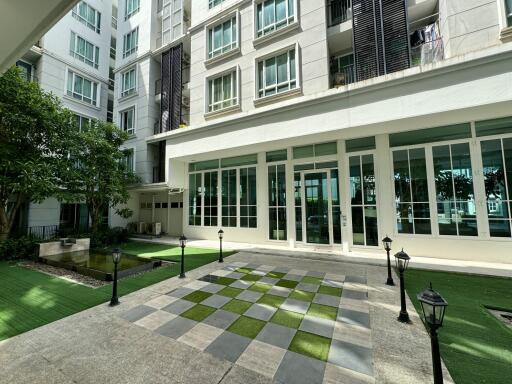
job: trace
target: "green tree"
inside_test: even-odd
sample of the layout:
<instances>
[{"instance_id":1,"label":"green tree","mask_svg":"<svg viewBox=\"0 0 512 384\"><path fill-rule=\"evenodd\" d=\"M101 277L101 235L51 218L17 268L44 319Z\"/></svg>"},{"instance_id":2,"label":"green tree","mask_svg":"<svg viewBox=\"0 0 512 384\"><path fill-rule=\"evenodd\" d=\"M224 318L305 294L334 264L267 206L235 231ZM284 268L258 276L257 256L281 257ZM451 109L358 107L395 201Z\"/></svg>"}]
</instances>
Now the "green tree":
<instances>
[{"instance_id":1,"label":"green tree","mask_svg":"<svg viewBox=\"0 0 512 384\"><path fill-rule=\"evenodd\" d=\"M74 139L76 132L71 113L63 107L57 97L40 89L38 84L23 79L18 68L13 67L0 77L0 240L7 238L13 227L17 213L24 202L40 202L49 197L65 198L67 191L62 188L62 181L66 176L69 165L67 148Z\"/></svg>"},{"instance_id":2,"label":"green tree","mask_svg":"<svg viewBox=\"0 0 512 384\"><path fill-rule=\"evenodd\" d=\"M70 152L75 165L65 187L76 200L84 201L87 205L91 219L91 229L93 233L97 232L101 223L102 212L109 207L115 208L126 203L129 198L128 188L139 181L138 177L128 169L125 159L125 154L120 147L128 137L127 133L110 123L94 120L88 127L78 134L78 138ZM130 217L130 212L125 209L118 209L117 213L124 217Z\"/></svg>"}]
</instances>

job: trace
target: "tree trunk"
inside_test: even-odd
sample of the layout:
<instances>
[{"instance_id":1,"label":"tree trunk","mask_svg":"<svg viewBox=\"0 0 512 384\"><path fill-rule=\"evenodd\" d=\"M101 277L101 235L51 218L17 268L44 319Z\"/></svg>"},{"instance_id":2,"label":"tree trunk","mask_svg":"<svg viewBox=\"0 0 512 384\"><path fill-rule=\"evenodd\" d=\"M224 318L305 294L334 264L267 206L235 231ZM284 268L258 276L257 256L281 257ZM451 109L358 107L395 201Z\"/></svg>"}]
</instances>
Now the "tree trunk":
<instances>
[{"instance_id":1,"label":"tree trunk","mask_svg":"<svg viewBox=\"0 0 512 384\"><path fill-rule=\"evenodd\" d=\"M15 204L9 212L6 211L7 204L3 202L0 205L0 242L8 238L14 223L14 220L19 209L23 201L23 197L18 194Z\"/></svg>"}]
</instances>

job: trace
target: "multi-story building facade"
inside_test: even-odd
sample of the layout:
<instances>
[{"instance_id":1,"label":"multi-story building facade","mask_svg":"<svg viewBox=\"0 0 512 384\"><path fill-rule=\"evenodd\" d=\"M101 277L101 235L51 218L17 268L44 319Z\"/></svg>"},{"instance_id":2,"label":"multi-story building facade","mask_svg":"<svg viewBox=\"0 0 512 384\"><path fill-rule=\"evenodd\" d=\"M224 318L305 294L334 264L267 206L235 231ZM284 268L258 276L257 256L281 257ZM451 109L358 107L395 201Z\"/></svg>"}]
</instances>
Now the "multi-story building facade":
<instances>
[{"instance_id":1,"label":"multi-story building facade","mask_svg":"<svg viewBox=\"0 0 512 384\"><path fill-rule=\"evenodd\" d=\"M512 157L512 3L508 0L338 0L332 1L284 0L201 0L188 3L165 1L183 12L160 11L158 1L140 3L139 17L127 17L121 35L135 30L140 38L137 51L117 60L116 71L120 85L132 66L136 68L135 94L116 93L116 117L123 120L123 111L135 106L135 134L131 143L136 171L144 177L145 185L134 191L129 205L135 212L134 222L161 222L165 233L214 240L222 227L227 240L294 247L332 248L350 252L380 251L380 239L387 234L393 238L395 247L403 247L412 255L508 262L512 245L509 179ZM163 31L180 31L165 40Z\"/></svg>"},{"instance_id":2,"label":"multi-story building facade","mask_svg":"<svg viewBox=\"0 0 512 384\"><path fill-rule=\"evenodd\" d=\"M74 113L79 127L92 119L111 120L114 95L113 79L109 79L109 73L114 66L115 50L111 52L111 44L116 38L116 1L108 0L87 0L79 2L58 22L16 63L22 69L28 80L37 81L42 89L59 97L63 105ZM73 229L84 229L88 227L89 218L86 206L78 202L74 204L64 204L51 197L41 203L31 203L26 205L20 214L19 225L35 231L44 227L48 229L59 227Z\"/></svg>"}]
</instances>

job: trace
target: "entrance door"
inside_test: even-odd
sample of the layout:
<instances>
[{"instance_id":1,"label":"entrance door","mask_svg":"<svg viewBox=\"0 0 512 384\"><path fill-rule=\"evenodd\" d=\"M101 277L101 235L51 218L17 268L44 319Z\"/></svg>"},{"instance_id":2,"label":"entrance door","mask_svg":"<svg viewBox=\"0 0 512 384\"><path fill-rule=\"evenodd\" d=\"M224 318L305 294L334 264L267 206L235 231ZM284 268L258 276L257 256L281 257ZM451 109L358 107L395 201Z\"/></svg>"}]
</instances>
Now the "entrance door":
<instances>
[{"instance_id":1,"label":"entrance door","mask_svg":"<svg viewBox=\"0 0 512 384\"><path fill-rule=\"evenodd\" d=\"M332 220L329 207L330 195L327 172L304 173L305 220L306 242L314 244L330 244L330 224Z\"/></svg>"}]
</instances>

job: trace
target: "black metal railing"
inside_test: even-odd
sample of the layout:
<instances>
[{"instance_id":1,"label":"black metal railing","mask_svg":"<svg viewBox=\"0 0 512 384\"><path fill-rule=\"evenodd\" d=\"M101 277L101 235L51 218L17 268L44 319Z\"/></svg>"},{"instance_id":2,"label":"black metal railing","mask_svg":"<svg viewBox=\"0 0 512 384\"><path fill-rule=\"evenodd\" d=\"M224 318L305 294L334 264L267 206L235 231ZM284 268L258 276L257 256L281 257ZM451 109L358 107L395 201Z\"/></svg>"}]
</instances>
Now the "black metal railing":
<instances>
[{"instance_id":1,"label":"black metal railing","mask_svg":"<svg viewBox=\"0 0 512 384\"><path fill-rule=\"evenodd\" d=\"M64 237L70 237L88 233L89 229L88 226L86 227L79 228L62 226L58 225L50 225L46 226L24 226L16 228L12 230L10 236L16 238L24 236L32 237L30 238L41 241L46 241L58 239Z\"/></svg>"},{"instance_id":2,"label":"black metal railing","mask_svg":"<svg viewBox=\"0 0 512 384\"><path fill-rule=\"evenodd\" d=\"M329 2L328 7L328 18L329 26L332 26L340 24L350 19L351 17L351 12L352 4L351 0L334 0Z\"/></svg>"},{"instance_id":3,"label":"black metal railing","mask_svg":"<svg viewBox=\"0 0 512 384\"><path fill-rule=\"evenodd\" d=\"M442 37L437 39L414 46L411 47L411 67L429 64L438 62L444 60L444 47Z\"/></svg>"},{"instance_id":4,"label":"black metal railing","mask_svg":"<svg viewBox=\"0 0 512 384\"><path fill-rule=\"evenodd\" d=\"M153 169L152 182L154 183L158 183L165 182L165 180L162 176L161 174L161 170L159 166L154 166Z\"/></svg>"},{"instance_id":5,"label":"black metal railing","mask_svg":"<svg viewBox=\"0 0 512 384\"><path fill-rule=\"evenodd\" d=\"M337 69L331 74L332 78L332 86L334 87L343 86L354 83L356 80L355 72L355 68L353 64L351 64Z\"/></svg>"},{"instance_id":6,"label":"black metal railing","mask_svg":"<svg viewBox=\"0 0 512 384\"><path fill-rule=\"evenodd\" d=\"M160 122L158 119L154 124L154 135L156 135L162 133Z\"/></svg>"}]
</instances>

